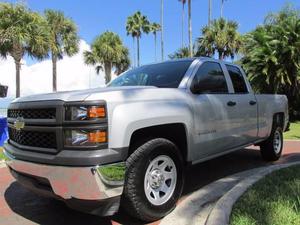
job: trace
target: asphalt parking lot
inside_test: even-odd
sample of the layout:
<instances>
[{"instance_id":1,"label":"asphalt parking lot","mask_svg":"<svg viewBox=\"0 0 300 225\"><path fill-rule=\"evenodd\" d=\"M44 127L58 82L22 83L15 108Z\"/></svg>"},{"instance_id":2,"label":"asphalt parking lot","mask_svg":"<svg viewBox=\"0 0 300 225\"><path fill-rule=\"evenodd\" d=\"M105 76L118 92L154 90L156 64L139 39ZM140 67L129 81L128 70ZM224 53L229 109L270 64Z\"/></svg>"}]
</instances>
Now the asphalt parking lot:
<instances>
[{"instance_id":1,"label":"asphalt parking lot","mask_svg":"<svg viewBox=\"0 0 300 225\"><path fill-rule=\"evenodd\" d=\"M103 218L77 212L68 208L61 202L51 199L44 198L32 193L21 186L12 178L6 167L0 169L0 224L11 225L22 224L74 224L98 225L115 224L141 224L141 222L135 220L122 212L112 217ZM186 182L182 199L194 191L199 189L204 186L223 177L239 172L258 167L270 164L263 161L260 156L260 152L254 147L243 149L233 153L193 166L187 169ZM300 160L300 141L290 141L285 143L283 157L277 163L281 163L292 160ZM156 222L152 224L157 224L160 222Z\"/></svg>"}]
</instances>

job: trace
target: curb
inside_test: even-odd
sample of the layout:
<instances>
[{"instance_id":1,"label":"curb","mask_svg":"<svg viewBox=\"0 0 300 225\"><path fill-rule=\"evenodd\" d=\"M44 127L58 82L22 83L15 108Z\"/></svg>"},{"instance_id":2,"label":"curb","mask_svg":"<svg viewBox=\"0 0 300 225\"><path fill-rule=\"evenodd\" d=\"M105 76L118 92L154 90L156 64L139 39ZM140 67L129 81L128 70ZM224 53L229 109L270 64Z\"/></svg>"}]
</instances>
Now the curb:
<instances>
[{"instance_id":1,"label":"curb","mask_svg":"<svg viewBox=\"0 0 300 225\"><path fill-rule=\"evenodd\" d=\"M258 171L262 168L256 168L254 169L240 172L220 179L212 183L206 185L197 190L190 194L168 215L161 221L160 225L170 225L168 224L177 225L203 224L204 224L211 210L218 200L225 194L229 191L245 177L251 176L254 171Z\"/></svg>"},{"instance_id":2,"label":"curb","mask_svg":"<svg viewBox=\"0 0 300 225\"><path fill-rule=\"evenodd\" d=\"M0 160L0 168L2 168L6 167L5 161L4 160Z\"/></svg>"},{"instance_id":3,"label":"curb","mask_svg":"<svg viewBox=\"0 0 300 225\"><path fill-rule=\"evenodd\" d=\"M257 172L256 174L249 177L241 181L222 197L220 199L213 208L207 218L205 225L225 225L229 224L229 221L233 205L238 200L240 196L246 192L251 186L264 177L269 174L277 170L289 167L295 165L299 165L300 161L296 162L295 162L278 165L269 166L262 169Z\"/></svg>"}]
</instances>

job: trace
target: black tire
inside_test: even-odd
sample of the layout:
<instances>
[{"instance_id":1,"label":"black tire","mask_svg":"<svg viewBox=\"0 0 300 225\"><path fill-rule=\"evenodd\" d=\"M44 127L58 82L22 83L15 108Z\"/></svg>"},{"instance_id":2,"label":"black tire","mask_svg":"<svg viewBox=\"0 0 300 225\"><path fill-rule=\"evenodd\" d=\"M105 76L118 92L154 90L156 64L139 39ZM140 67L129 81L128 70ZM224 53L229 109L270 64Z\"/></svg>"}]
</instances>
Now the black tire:
<instances>
[{"instance_id":1,"label":"black tire","mask_svg":"<svg viewBox=\"0 0 300 225\"><path fill-rule=\"evenodd\" d=\"M177 201L180 197L182 192L184 182L183 167L183 160L178 148L175 144L168 140L163 138L156 138L145 143L135 150L126 161L126 171L124 189L121 204L122 208L130 215L143 221L150 222L160 219L172 211L175 207ZM167 156L171 158L176 166L177 176L176 185L173 193L169 199L164 204L158 205L152 204L147 198L144 189L144 182L146 171L152 160L159 156Z\"/></svg>"},{"instance_id":2,"label":"black tire","mask_svg":"<svg viewBox=\"0 0 300 225\"><path fill-rule=\"evenodd\" d=\"M283 131L282 127L274 123L273 126L271 133L268 139L262 143L260 145L260 149L262 157L265 161L276 161L281 157L283 146ZM275 147L274 143L274 139L276 139L279 138L279 147Z\"/></svg>"}]
</instances>

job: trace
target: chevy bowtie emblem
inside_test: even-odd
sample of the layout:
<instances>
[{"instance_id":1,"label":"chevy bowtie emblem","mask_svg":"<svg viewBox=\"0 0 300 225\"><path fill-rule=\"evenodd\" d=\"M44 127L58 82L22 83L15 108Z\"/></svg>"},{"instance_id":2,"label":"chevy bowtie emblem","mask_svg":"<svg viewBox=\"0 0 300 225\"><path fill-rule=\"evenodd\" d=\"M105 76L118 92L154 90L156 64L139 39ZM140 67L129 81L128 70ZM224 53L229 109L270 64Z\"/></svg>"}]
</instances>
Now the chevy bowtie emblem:
<instances>
[{"instance_id":1,"label":"chevy bowtie emblem","mask_svg":"<svg viewBox=\"0 0 300 225\"><path fill-rule=\"evenodd\" d=\"M24 128L25 126L24 118L23 117L19 117L15 120L14 124L14 128L19 131L20 130Z\"/></svg>"}]
</instances>

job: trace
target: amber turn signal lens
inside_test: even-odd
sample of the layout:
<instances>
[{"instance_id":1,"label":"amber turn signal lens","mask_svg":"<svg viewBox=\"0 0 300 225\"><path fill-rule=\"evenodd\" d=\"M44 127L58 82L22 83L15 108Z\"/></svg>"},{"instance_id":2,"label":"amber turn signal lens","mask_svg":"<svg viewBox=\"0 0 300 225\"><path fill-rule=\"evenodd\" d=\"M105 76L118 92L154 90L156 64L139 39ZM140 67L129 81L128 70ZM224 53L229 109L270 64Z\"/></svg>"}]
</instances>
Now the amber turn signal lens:
<instances>
[{"instance_id":1,"label":"amber turn signal lens","mask_svg":"<svg viewBox=\"0 0 300 225\"><path fill-rule=\"evenodd\" d=\"M89 107L88 110L88 117L91 118L104 118L106 116L105 109L103 106L91 106L93 107Z\"/></svg>"},{"instance_id":2,"label":"amber turn signal lens","mask_svg":"<svg viewBox=\"0 0 300 225\"><path fill-rule=\"evenodd\" d=\"M107 141L107 135L106 131L96 131L92 132L89 132L88 134L88 138L89 142L99 143L103 143Z\"/></svg>"}]
</instances>

